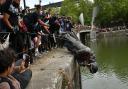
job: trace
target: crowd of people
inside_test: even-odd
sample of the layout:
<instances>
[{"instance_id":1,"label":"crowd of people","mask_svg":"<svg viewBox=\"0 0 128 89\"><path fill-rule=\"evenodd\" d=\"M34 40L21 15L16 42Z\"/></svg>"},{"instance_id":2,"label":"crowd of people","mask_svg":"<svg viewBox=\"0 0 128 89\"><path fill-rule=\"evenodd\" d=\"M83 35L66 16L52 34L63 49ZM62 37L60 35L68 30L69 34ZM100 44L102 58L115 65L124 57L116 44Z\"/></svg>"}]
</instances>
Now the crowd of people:
<instances>
[{"instance_id":1,"label":"crowd of people","mask_svg":"<svg viewBox=\"0 0 128 89\"><path fill-rule=\"evenodd\" d=\"M33 63L33 61L35 57L39 57L42 53L49 51L53 48L55 48L59 46L59 35L64 33L67 32L71 32L73 27L71 20L71 17L67 17L63 16L59 17L57 14L51 15L51 9L50 9L46 12L41 8L43 7L39 5L35 5L35 9L34 11L30 11L28 7L23 10L19 9L20 3L21 0L0 0L0 89L25 89L32 76L32 72L29 68L29 64Z\"/></svg>"}]
</instances>

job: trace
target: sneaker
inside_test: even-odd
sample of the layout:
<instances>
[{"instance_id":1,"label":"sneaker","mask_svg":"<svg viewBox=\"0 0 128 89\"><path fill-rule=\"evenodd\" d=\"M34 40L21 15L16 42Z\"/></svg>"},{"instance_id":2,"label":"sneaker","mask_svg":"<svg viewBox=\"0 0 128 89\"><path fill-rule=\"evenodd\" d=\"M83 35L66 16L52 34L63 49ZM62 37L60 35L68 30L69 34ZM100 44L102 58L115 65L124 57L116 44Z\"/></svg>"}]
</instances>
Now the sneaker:
<instances>
[{"instance_id":1,"label":"sneaker","mask_svg":"<svg viewBox=\"0 0 128 89\"><path fill-rule=\"evenodd\" d=\"M35 53L36 58L38 56L42 56L41 55L37 50Z\"/></svg>"}]
</instances>

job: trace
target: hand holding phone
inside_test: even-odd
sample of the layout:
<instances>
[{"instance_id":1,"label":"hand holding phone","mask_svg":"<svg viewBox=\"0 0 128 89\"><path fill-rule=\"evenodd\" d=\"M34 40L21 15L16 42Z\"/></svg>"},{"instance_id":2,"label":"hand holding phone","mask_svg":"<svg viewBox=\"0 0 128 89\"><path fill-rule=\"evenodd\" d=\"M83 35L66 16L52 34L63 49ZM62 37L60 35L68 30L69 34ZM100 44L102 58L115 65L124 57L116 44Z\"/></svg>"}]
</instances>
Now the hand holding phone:
<instances>
[{"instance_id":1,"label":"hand holding phone","mask_svg":"<svg viewBox=\"0 0 128 89\"><path fill-rule=\"evenodd\" d=\"M25 65L24 63L25 68L28 68L30 63L30 56L28 54L24 54L23 57L23 61L24 59Z\"/></svg>"}]
</instances>

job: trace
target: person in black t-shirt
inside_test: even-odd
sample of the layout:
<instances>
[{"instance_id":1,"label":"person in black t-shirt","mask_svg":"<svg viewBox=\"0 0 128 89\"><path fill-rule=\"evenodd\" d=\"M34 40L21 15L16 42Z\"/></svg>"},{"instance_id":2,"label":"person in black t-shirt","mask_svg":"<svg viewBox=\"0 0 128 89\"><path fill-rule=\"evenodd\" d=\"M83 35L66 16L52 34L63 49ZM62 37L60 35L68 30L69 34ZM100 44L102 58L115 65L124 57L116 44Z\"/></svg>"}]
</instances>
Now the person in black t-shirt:
<instances>
[{"instance_id":1,"label":"person in black t-shirt","mask_svg":"<svg viewBox=\"0 0 128 89\"><path fill-rule=\"evenodd\" d=\"M40 17L43 22L47 23L48 19L47 20L47 16L44 10L41 12L41 16Z\"/></svg>"},{"instance_id":2,"label":"person in black t-shirt","mask_svg":"<svg viewBox=\"0 0 128 89\"><path fill-rule=\"evenodd\" d=\"M20 25L18 20L19 10L20 0L7 0L5 4L4 5L4 12L3 10L4 15L3 20L7 28L7 31L11 32L9 31L13 31L15 30L13 29L18 30L18 26Z\"/></svg>"},{"instance_id":3,"label":"person in black t-shirt","mask_svg":"<svg viewBox=\"0 0 128 89\"><path fill-rule=\"evenodd\" d=\"M37 25L37 23L43 27L44 27L47 33L49 33L48 26L48 25L43 22L40 17L40 13L42 8L41 7L40 5L35 5L36 11L32 13L27 14L29 15L24 16L24 22L27 27L29 31L30 32L34 33L32 32L37 32L39 31L35 31L35 29Z\"/></svg>"},{"instance_id":4,"label":"person in black t-shirt","mask_svg":"<svg viewBox=\"0 0 128 89\"><path fill-rule=\"evenodd\" d=\"M39 52L38 53L38 48L41 43L41 35L39 34L41 34L39 30L38 28L37 30L37 26L39 25L43 28L44 28L45 31L49 34L50 33L48 29L48 25L43 22L40 17L40 13L42 8L41 7L40 5L35 5L36 11L32 13L30 13L23 18L25 24L29 32L33 33L37 33L38 34L33 34L32 37L32 39L35 45L35 56L37 56Z\"/></svg>"},{"instance_id":5,"label":"person in black t-shirt","mask_svg":"<svg viewBox=\"0 0 128 89\"><path fill-rule=\"evenodd\" d=\"M21 52L23 44L21 36L19 32L19 26L22 27L20 23L18 17L19 19L18 15L19 17L19 10L20 0L6 0L6 2L3 6L3 16L4 14L3 18L3 22L5 26L7 32L14 32L17 34L11 33L10 36L9 42L10 40L9 44L10 42L9 47L10 47L18 53Z\"/></svg>"}]
</instances>

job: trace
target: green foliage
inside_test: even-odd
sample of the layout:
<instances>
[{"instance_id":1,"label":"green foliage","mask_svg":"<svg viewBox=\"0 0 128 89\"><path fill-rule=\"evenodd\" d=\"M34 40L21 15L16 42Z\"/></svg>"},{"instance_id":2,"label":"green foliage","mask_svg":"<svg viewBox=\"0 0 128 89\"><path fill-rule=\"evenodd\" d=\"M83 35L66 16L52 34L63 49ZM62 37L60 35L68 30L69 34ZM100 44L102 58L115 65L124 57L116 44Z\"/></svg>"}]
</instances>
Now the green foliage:
<instances>
[{"instance_id":1,"label":"green foliage","mask_svg":"<svg viewBox=\"0 0 128 89\"><path fill-rule=\"evenodd\" d=\"M83 13L84 15L85 22L86 24L90 24L91 20L91 18L92 14L91 16L92 10L92 3L87 0L64 0L60 13L62 15L67 16L71 16L73 20L73 21L78 22L79 22L79 17L80 13Z\"/></svg>"},{"instance_id":2,"label":"green foliage","mask_svg":"<svg viewBox=\"0 0 128 89\"><path fill-rule=\"evenodd\" d=\"M79 0L79 8L80 14L82 12L84 14L85 24L90 24L91 23L92 15L92 7L93 7L92 3L87 0Z\"/></svg>"},{"instance_id":3,"label":"green foliage","mask_svg":"<svg viewBox=\"0 0 128 89\"><path fill-rule=\"evenodd\" d=\"M60 13L62 15L66 16L70 16L74 19L72 20L76 22L77 20L78 22L78 18L79 12L78 7L76 3L76 0L64 0Z\"/></svg>"},{"instance_id":4,"label":"green foliage","mask_svg":"<svg viewBox=\"0 0 128 89\"><path fill-rule=\"evenodd\" d=\"M84 14L85 24L89 24L91 23L92 15L92 8L95 6L97 6L99 10L98 13L98 14L95 21L93 22L98 26L104 27L109 26L109 27L111 26L120 25L124 25L124 24L128 26L128 0L93 0L95 1L94 4L92 3L88 0L64 0L62 7L60 11L60 13L61 15L70 16L73 18L73 21L77 22L79 21L79 17L80 13L83 13Z\"/></svg>"},{"instance_id":5,"label":"green foliage","mask_svg":"<svg viewBox=\"0 0 128 89\"><path fill-rule=\"evenodd\" d=\"M48 12L49 9L51 9L51 15L58 15L60 11L60 8L56 7L51 7L49 8L48 8L44 11Z\"/></svg>"},{"instance_id":6,"label":"green foliage","mask_svg":"<svg viewBox=\"0 0 128 89\"><path fill-rule=\"evenodd\" d=\"M108 26L109 27L117 25L124 25L124 23L127 24L128 22L128 16L127 18L128 14L128 0L95 0L95 5L99 6L99 10L100 9L97 17L96 20L97 25L102 26L100 27L104 27Z\"/></svg>"}]
</instances>

